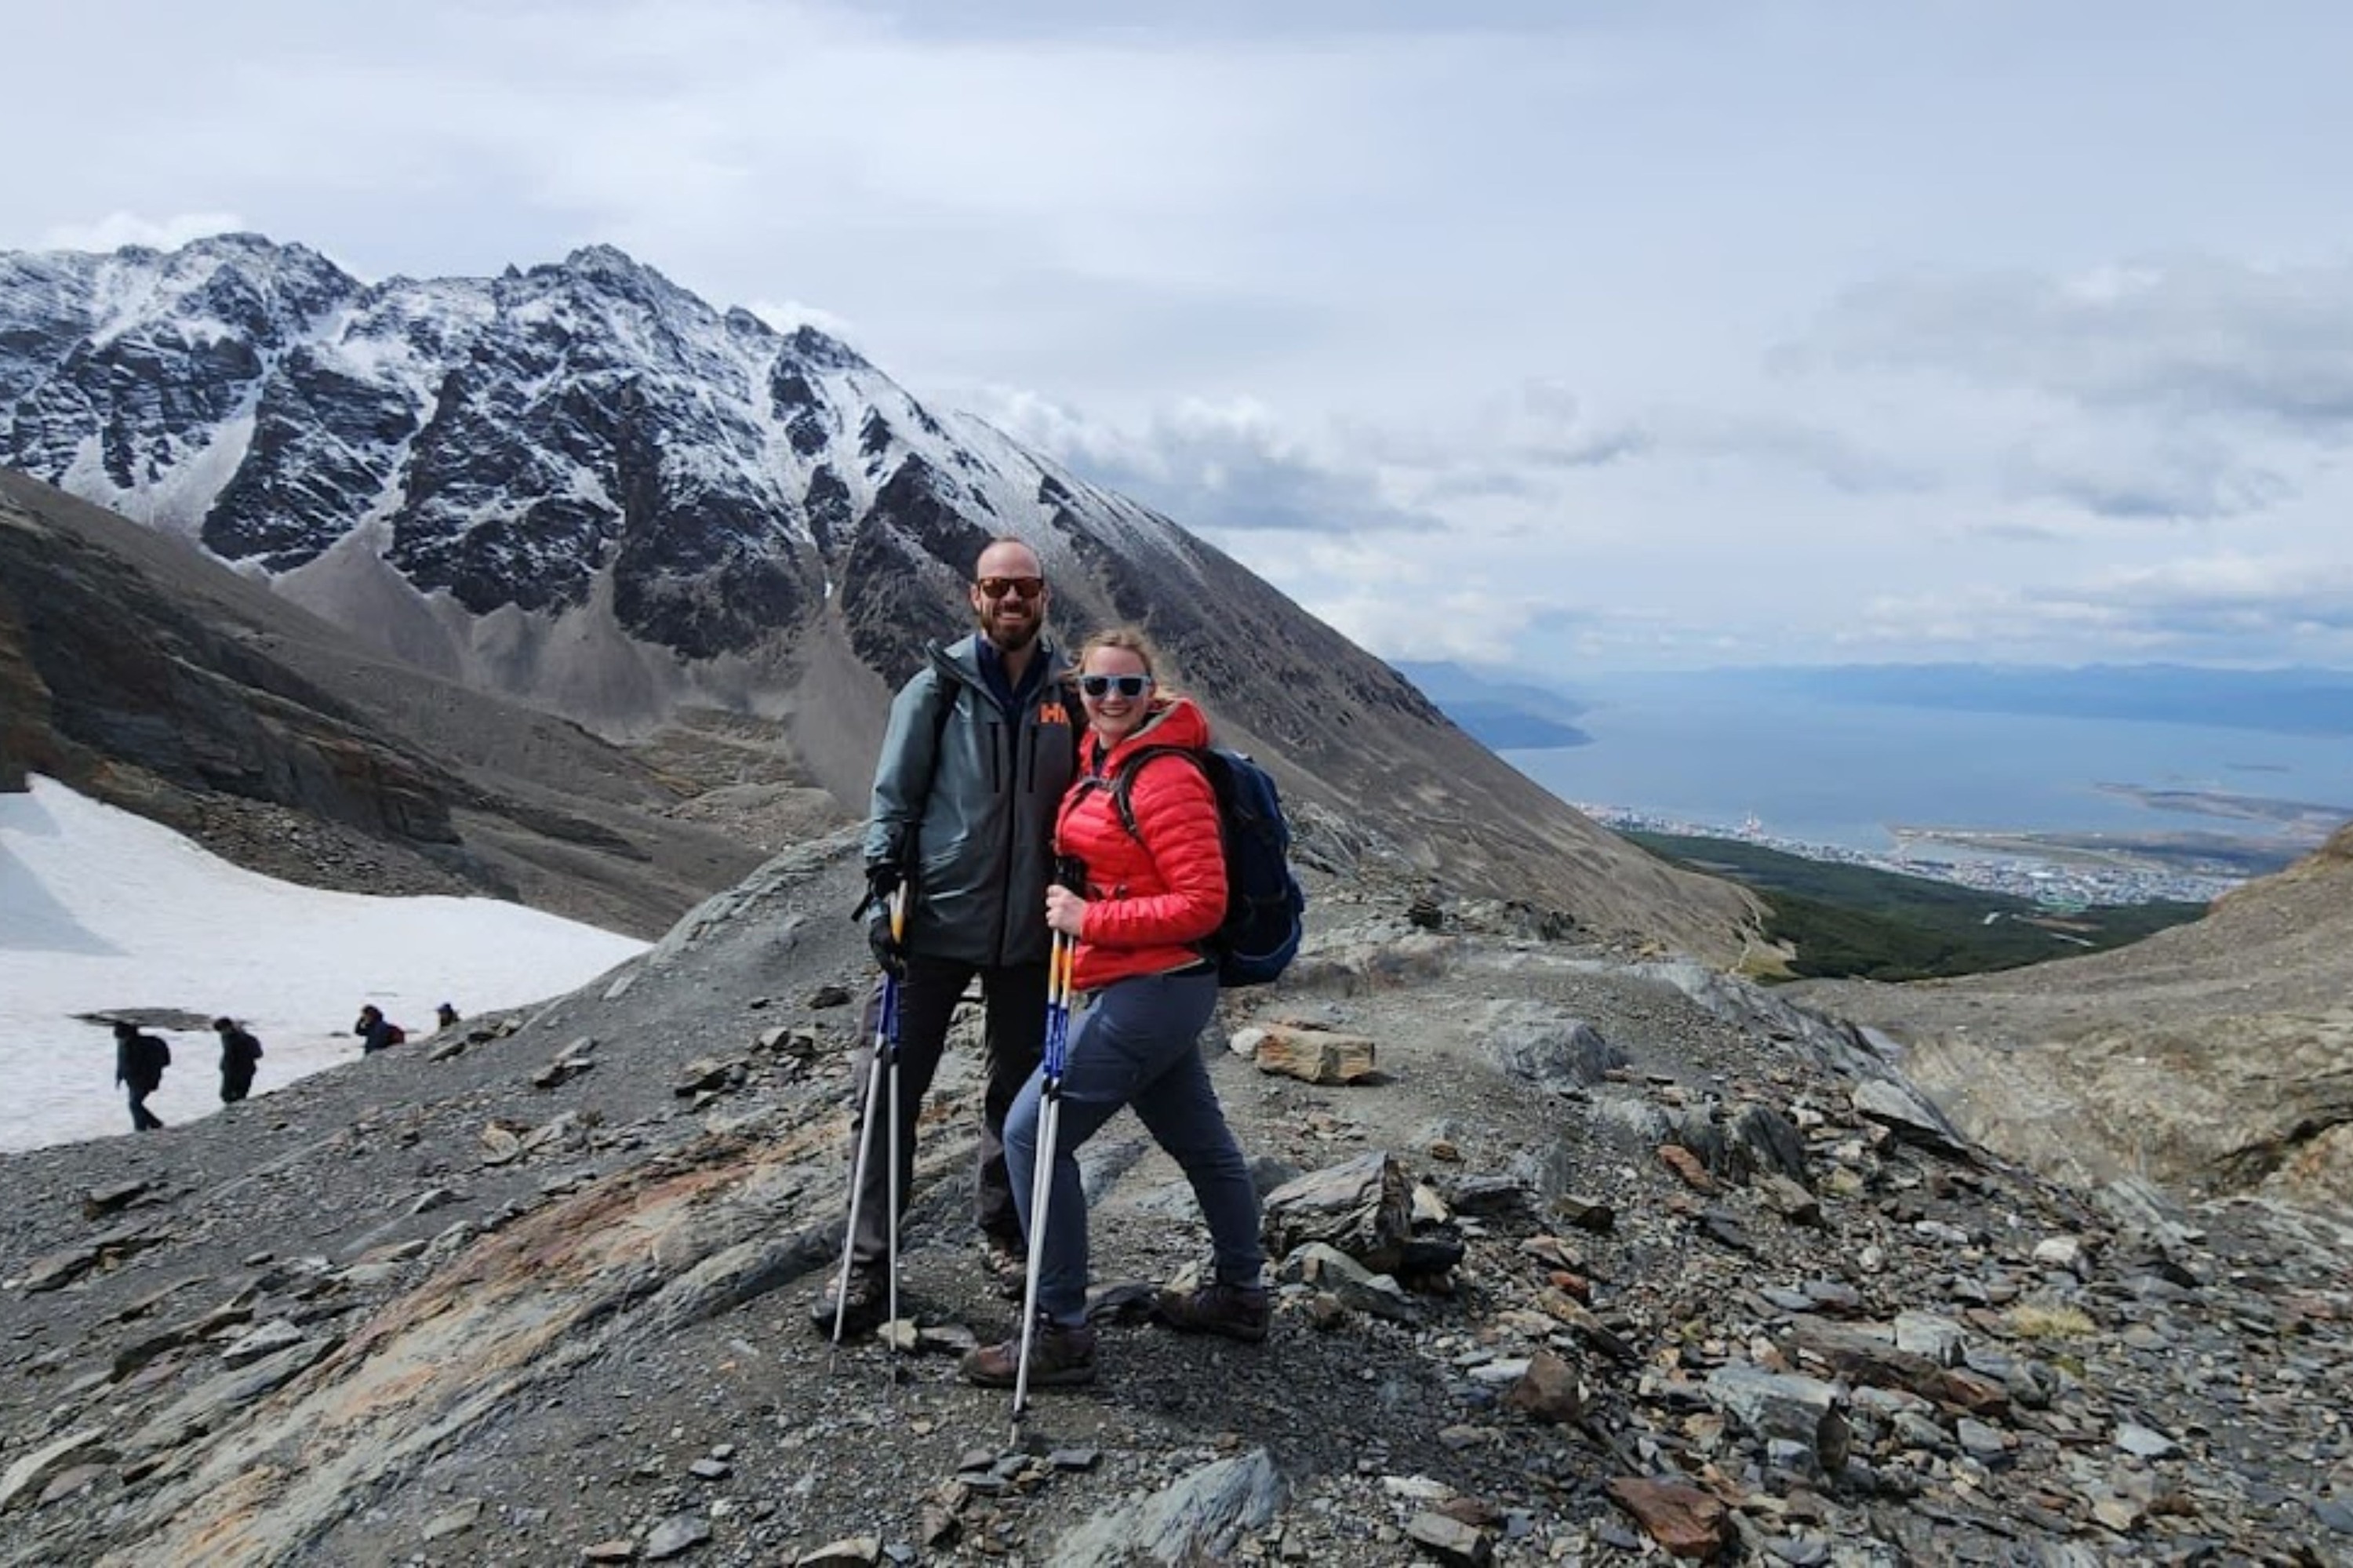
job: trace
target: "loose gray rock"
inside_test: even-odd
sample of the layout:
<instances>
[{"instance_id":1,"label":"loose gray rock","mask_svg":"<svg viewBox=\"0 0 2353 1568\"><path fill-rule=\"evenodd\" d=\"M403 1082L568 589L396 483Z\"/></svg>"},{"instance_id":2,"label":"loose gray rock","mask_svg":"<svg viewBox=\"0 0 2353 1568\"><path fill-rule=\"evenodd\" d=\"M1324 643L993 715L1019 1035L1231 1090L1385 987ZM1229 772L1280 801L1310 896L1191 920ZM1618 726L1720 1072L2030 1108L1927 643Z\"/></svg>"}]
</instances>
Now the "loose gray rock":
<instances>
[{"instance_id":1,"label":"loose gray rock","mask_svg":"<svg viewBox=\"0 0 2353 1568\"><path fill-rule=\"evenodd\" d=\"M1139 1555L1167 1564L1226 1558L1243 1531L1260 1528L1274 1517L1285 1496L1285 1487L1268 1453L1262 1448L1198 1467L1144 1500L1118 1508L1057 1541L1046 1559L1050 1568L1117 1568Z\"/></svg>"},{"instance_id":2,"label":"loose gray rock","mask_svg":"<svg viewBox=\"0 0 2353 1568\"><path fill-rule=\"evenodd\" d=\"M1481 1050L1501 1071L1549 1091L1563 1092L1601 1084L1610 1070L1628 1065L1629 1058L1588 1022L1533 1003L1514 1001L1491 1003L1478 1036Z\"/></svg>"},{"instance_id":3,"label":"loose gray rock","mask_svg":"<svg viewBox=\"0 0 2353 1568\"><path fill-rule=\"evenodd\" d=\"M649 1562L665 1561L680 1555L709 1541L712 1533L708 1521L696 1514L676 1514L664 1519L650 1532L644 1546L643 1556Z\"/></svg>"},{"instance_id":4,"label":"loose gray rock","mask_svg":"<svg viewBox=\"0 0 2353 1568\"><path fill-rule=\"evenodd\" d=\"M1850 1449L1852 1434L1843 1411L1844 1398L1835 1384L1802 1375L1773 1373L1748 1365L1732 1364L1711 1371L1704 1384L1708 1397L1744 1430L1766 1440L1779 1439L1798 1444L1817 1473L1836 1475L1844 1467Z\"/></svg>"},{"instance_id":5,"label":"loose gray rock","mask_svg":"<svg viewBox=\"0 0 2353 1568\"><path fill-rule=\"evenodd\" d=\"M69 1465L109 1457L101 1446L106 1434L100 1428L90 1428L71 1433L16 1459L0 1477L0 1512L38 1495L36 1490Z\"/></svg>"}]
</instances>

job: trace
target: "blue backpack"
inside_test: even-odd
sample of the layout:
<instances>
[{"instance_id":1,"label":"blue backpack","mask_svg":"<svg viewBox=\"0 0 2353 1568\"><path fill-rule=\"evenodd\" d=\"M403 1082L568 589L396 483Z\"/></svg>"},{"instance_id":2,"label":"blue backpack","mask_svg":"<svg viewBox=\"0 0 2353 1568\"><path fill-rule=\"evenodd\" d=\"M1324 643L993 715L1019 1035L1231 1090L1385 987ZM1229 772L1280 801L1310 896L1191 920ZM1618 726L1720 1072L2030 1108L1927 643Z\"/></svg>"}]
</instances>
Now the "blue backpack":
<instances>
[{"instance_id":1,"label":"blue backpack","mask_svg":"<svg viewBox=\"0 0 2353 1568\"><path fill-rule=\"evenodd\" d=\"M1228 889L1225 920L1205 943L1206 956L1216 962L1220 987L1240 987L1271 982L1287 968L1303 938L1304 894L1286 861L1291 837L1273 779L1249 756L1227 749L1159 746L1144 747L1123 761L1110 786L1123 826L1140 839L1129 795L1134 776L1145 763L1164 755L1184 756L1203 771L1212 789L1220 822Z\"/></svg>"}]
</instances>

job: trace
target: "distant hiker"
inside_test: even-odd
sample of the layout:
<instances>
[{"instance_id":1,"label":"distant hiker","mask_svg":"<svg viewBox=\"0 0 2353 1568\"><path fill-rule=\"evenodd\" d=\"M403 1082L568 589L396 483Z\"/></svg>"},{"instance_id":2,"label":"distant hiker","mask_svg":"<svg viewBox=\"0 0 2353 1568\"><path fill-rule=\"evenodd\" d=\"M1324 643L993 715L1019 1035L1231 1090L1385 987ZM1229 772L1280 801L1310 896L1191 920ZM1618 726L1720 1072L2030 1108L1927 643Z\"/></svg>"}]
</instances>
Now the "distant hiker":
<instances>
[{"instance_id":1,"label":"distant hiker","mask_svg":"<svg viewBox=\"0 0 2353 1568\"><path fill-rule=\"evenodd\" d=\"M1206 747L1210 737L1206 718L1189 699L1157 690L1151 649L1138 632L1124 630L1097 634L1082 649L1079 687L1090 726L1082 755L1085 771L1061 805L1055 847L1075 886L1058 882L1045 891L1046 924L1076 939L1074 986L1094 997L1069 1044L1043 1236L1029 1235L1039 1253L1039 1319L1033 1327L1029 1382L1040 1387L1092 1381L1096 1337L1085 1319L1089 1269L1086 1202L1075 1153L1092 1134L1126 1106L1184 1171L1208 1224L1214 1253L1213 1282L1195 1291L1161 1293L1158 1315L1174 1327L1254 1342L1266 1338L1270 1319L1258 1198L1247 1163L1226 1122L1198 1044L1219 1000L1219 976L1199 945L1221 926L1227 908L1227 874L1216 799L1203 769L1179 758L1155 759L1134 773L1128 792L1135 828L1124 824L1109 784L1123 761L1145 747ZM1025 1228L1031 1224L1043 1075L1026 1085L1006 1121L1005 1144ZM966 1379L988 1386L1016 1383L1019 1339L970 1351L961 1364Z\"/></svg>"},{"instance_id":2,"label":"distant hiker","mask_svg":"<svg viewBox=\"0 0 2353 1568\"><path fill-rule=\"evenodd\" d=\"M373 1004L365 1004L361 1011L352 1032L363 1039L363 1055L369 1054L405 1043L405 1031L398 1025L387 1021L378 1007Z\"/></svg>"},{"instance_id":3,"label":"distant hiker","mask_svg":"<svg viewBox=\"0 0 2353 1568\"><path fill-rule=\"evenodd\" d=\"M981 551L968 598L978 630L933 652L894 698L876 768L864 847L870 941L879 963L899 977L898 1217L891 1214L887 1129L878 1129L877 1157L865 1162L841 1320L844 1336L869 1332L886 1314L891 1234L913 1192L917 1124L959 997L976 974L985 998L985 1074L976 1201L985 1263L1000 1292L1020 1292L1027 1257L1000 1137L1007 1110L1039 1061L1046 1014L1048 933L1038 915L1048 882L1053 816L1072 772L1075 735L1065 690L1066 660L1042 631L1050 598L1037 553L1018 539L997 538ZM862 1050L850 1082L868 1083L881 991L871 998ZM893 939L886 904L903 882L911 896L902 941ZM811 1324L828 1335L835 1330L836 1295L830 1287L811 1305ZM853 1170L862 1129L862 1101L850 1135Z\"/></svg>"},{"instance_id":4,"label":"distant hiker","mask_svg":"<svg viewBox=\"0 0 2353 1568\"><path fill-rule=\"evenodd\" d=\"M112 1027L117 1046L115 1083L127 1088L129 1107L134 1129L141 1132L162 1128L164 1124L145 1105L146 1098L159 1089L164 1071L172 1060L168 1044L160 1037L145 1033L128 1022L116 1022Z\"/></svg>"},{"instance_id":5,"label":"distant hiker","mask_svg":"<svg viewBox=\"0 0 2353 1568\"><path fill-rule=\"evenodd\" d=\"M235 1103L248 1098L263 1049L257 1038L229 1017L216 1017L211 1024L219 1036L222 1048L220 1062L221 1083L220 1097L224 1104Z\"/></svg>"},{"instance_id":6,"label":"distant hiker","mask_svg":"<svg viewBox=\"0 0 2353 1568\"><path fill-rule=\"evenodd\" d=\"M460 1022L460 1015L451 1003L445 1001L438 1004L437 1010L437 1029L446 1029Z\"/></svg>"}]
</instances>

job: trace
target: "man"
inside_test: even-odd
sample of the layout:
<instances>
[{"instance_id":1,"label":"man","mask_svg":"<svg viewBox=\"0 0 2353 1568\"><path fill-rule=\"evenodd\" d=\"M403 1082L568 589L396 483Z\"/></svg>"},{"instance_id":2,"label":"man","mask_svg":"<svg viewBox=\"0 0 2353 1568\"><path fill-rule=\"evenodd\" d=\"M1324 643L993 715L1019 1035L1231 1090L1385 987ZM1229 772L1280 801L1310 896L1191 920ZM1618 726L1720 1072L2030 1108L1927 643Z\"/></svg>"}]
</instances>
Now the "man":
<instances>
[{"instance_id":1,"label":"man","mask_svg":"<svg viewBox=\"0 0 2353 1568\"><path fill-rule=\"evenodd\" d=\"M1043 918L1055 814L1074 771L1076 734L1065 693L1066 658L1042 633L1050 600L1038 555L1020 540L997 538L982 550L968 596L978 630L940 649L895 696L875 774L865 846L870 941L882 967L900 977L898 1186L902 1213L912 1188L917 1114L935 1073L956 1003L976 974L986 1003L984 1054L987 1075L978 1155L976 1208L985 1259L1000 1291L1020 1290L1027 1262L1001 1141L1005 1116L1039 1060L1046 1012L1048 932ZM841 1321L845 1336L868 1332L884 1319L888 1301L890 1128L877 1127L873 1156L867 1161ZM870 1080L878 989L853 1080L861 1093ZM893 940L887 901L903 884L909 895L902 939ZM812 1325L830 1334L837 1312L831 1287L810 1308ZM853 1162L863 1123L852 1127Z\"/></svg>"},{"instance_id":2,"label":"man","mask_svg":"<svg viewBox=\"0 0 2353 1568\"><path fill-rule=\"evenodd\" d=\"M142 1033L132 1022L117 1021L112 1027L117 1047L115 1083L127 1088L129 1107L135 1131L142 1132L162 1128L165 1124L145 1107L146 1098L159 1089L163 1071L171 1060L167 1044L159 1037Z\"/></svg>"},{"instance_id":3,"label":"man","mask_svg":"<svg viewBox=\"0 0 2353 1568\"><path fill-rule=\"evenodd\" d=\"M219 1065L221 1075L220 1097L224 1104L238 1103L248 1097L263 1049L257 1038L228 1017L215 1018L212 1025L221 1040L222 1050Z\"/></svg>"}]
</instances>

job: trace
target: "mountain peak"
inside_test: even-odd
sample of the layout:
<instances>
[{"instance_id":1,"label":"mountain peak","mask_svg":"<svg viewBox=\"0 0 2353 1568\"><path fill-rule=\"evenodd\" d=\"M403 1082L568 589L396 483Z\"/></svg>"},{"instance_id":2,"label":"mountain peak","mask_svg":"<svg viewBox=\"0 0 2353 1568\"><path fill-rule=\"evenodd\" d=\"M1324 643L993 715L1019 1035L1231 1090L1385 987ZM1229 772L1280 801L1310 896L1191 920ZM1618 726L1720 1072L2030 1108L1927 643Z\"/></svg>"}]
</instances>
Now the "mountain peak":
<instances>
[{"instance_id":1,"label":"mountain peak","mask_svg":"<svg viewBox=\"0 0 2353 1568\"><path fill-rule=\"evenodd\" d=\"M157 291L148 297L135 285L119 291L121 304L137 308L117 317L115 331L136 331L143 322L160 322L171 315L207 312L251 336L257 348L305 330L304 323L360 293L362 284L318 251L296 243L280 244L258 232L239 231L196 238L164 255L126 248L114 255L117 265L130 264L135 273L153 272Z\"/></svg>"},{"instance_id":2,"label":"mountain peak","mask_svg":"<svg viewBox=\"0 0 2353 1568\"><path fill-rule=\"evenodd\" d=\"M666 276L610 243L596 243L574 249L560 265L561 270L607 282L643 287L649 284L673 291L676 287Z\"/></svg>"},{"instance_id":3,"label":"mountain peak","mask_svg":"<svg viewBox=\"0 0 2353 1568\"><path fill-rule=\"evenodd\" d=\"M773 339L778 335L773 328L754 313L741 306L730 306L723 313L723 319L730 331L739 336L757 340Z\"/></svg>"},{"instance_id":4,"label":"mountain peak","mask_svg":"<svg viewBox=\"0 0 2353 1568\"><path fill-rule=\"evenodd\" d=\"M871 370L871 365L846 344L812 325L805 323L795 329L787 341L792 353L802 360L821 368L842 370Z\"/></svg>"},{"instance_id":5,"label":"mountain peak","mask_svg":"<svg viewBox=\"0 0 2353 1568\"><path fill-rule=\"evenodd\" d=\"M193 238L180 248L183 252L200 255L263 255L274 258L280 254L312 254L298 244L281 246L261 232L250 230L233 230Z\"/></svg>"},{"instance_id":6,"label":"mountain peak","mask_svg":"<svg viewBox=\"0 0 2353 1568\"><path fill-rule=\"evenodd\" d=\"M175 271L188 271L202 264L232 267L247 274L264 273L332 274L349 282L356 282L322 254L298 242L280 243L258 231L239 230L196 238L166 253L142 247L125 246L113 254L120 260L159 260Z\"/></svg>"}]
</instances>

